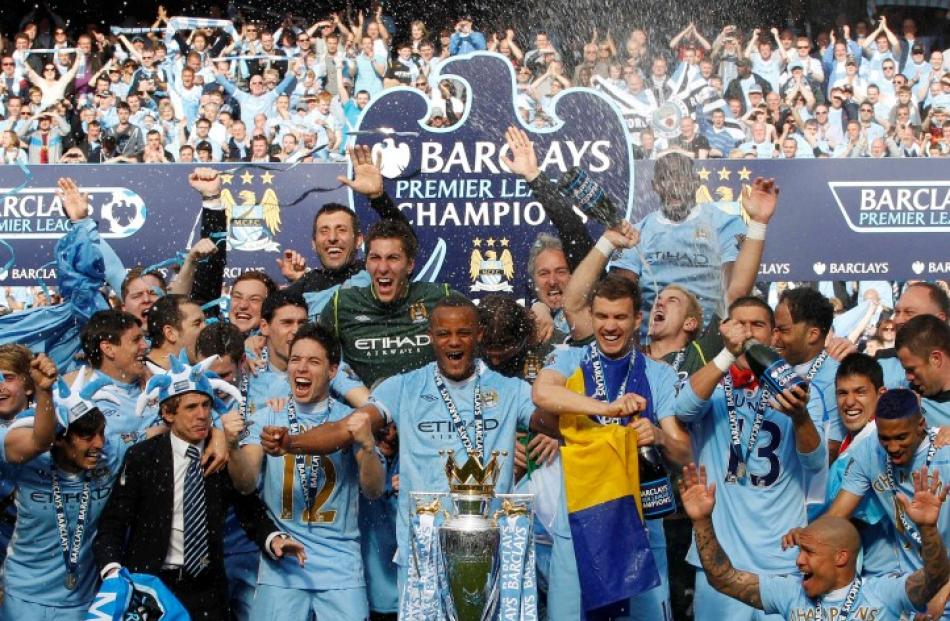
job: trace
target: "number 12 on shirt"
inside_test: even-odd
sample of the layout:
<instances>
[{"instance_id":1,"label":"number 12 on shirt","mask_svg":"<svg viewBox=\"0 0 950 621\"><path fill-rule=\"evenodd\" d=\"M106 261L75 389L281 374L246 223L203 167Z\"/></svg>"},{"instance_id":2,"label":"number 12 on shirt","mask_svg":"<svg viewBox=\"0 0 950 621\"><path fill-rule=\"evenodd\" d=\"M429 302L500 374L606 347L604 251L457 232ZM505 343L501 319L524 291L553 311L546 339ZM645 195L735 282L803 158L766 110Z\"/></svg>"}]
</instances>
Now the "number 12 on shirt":
<instances>
[{"instance_id":1,"label":"number 12 on shirt","mask_svg":"<svg viewBox=\"0 0 950 621\"><path fill-rule=\"evenodd\" d=\"M336 472L333 462L328 458L321 458L318 463L323 472L322 483L318 489L313 502L309 508L305 508L301 515L301 521L305 523L332 523L336 516L336 510L320 510L330 497L335 487L336 479ZM283 483L281 501L281 520L294 520L294 484L298 479L294 455L288 454L284 456ZM306 456L308 468L314 468L314 456Z\"/></svg>"}]
</instances>

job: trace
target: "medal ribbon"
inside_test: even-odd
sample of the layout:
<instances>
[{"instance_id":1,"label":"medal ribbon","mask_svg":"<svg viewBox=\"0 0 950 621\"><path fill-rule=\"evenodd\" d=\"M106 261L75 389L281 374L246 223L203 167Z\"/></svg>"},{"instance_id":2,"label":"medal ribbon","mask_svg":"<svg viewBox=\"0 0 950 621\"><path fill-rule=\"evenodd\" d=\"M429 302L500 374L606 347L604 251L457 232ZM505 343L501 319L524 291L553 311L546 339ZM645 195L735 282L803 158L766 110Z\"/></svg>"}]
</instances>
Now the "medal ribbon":
<instances>
[{"instance_id":1,"label":"medal ribbon","mask_svg":"<svg viewBox=\"0 0 950 621\"><path fill-rule=\"evenodd\" d=\"M726 481L732 483L744 477L748 458L755 446L765 415L768 402L771 398L771 394L767 389L763 388L757 401L753 408L756 412L746 449L743 455L733 384L731 374L727 373L723 379L723 385L728 413L731 443L730 451L737 459L729 461L731 466L727 472ZM810 384L828 357L828 353L824 350L815 360L804 379Z\"/></svg>"},{"instance_id":2,"label":"medal ribbon","mask_svg":"<svg viewBox=\"0 0 950 621\"><path fill-rule=\"evenodd\" d=\"M445 405L462 444L470 456L477 456L479 460L483 458L484 440L484 422L482 412L482 400L480 386L480 379L476 369L476 374L473 401L475 436L474 446L469 435L466 423L464 422L440 372L436 369L434 375L435 384Z\"/></svg>"},{"instance_id":3,"label":"medal ribbon","mask_svg":"<svg viewBox=\"0 0 950 621\"><path fill-rule=\"evenodd\" d=\"M294 458L296 468L302 492L305 499L304 512L308 511L313 503L319 488L319 475L322 463L322 457L318 455L311 456L311 462L310 471L308 476L306 463L308 455L298 454ZM288 402L287 409L289 427L291 435L299 435L302 431L296 411L295 401L291 398ZM326 417L329 418L333 400L328 398L327 404Z\"/></svg>"},{"instance_id":4,"label":"medal ribbon","mask_svg":"<svg viewBox=\"0 0 950 621\"><path fill-rule=\"evenodd\" d=\"M898 489L894 475L894 467L892 461L888 455L886 466L886 476L895 504L895 512L899 520L904 533L920 547L922 544L921 537L915 525L908 520L904 512L899 505L896 498ZM925 467L929 469L936 453L936 443L937 428L929 428L927 431L928 438L930 445L928 449L926 460Z\"/></svg>"},{"instance_id":5,"label":"medal ribbon","mask_svg":"<svg viewBox=\"0 0 950 621\"><path fill-rule=\"evenodd\" d=\"M88 475L85 475L80 499L80 505L72 545L70 547L68 522L66 517L63 496L55 468L51 473L52 496L60 539L62 552L67 571L67 582L70 576L77 576L78 559L85 528L85 524L90 503L90 483Z\"/></svg>"},{"instance_id":6,"label":"medal ribbon","mask_svg":"<svg viewBox=\"0 0 950 621\"><path fill-rule=\"evenodd\" d=\"M591 362L595 384L595 392L592 398L610 403L612 401L627 393L627 383L633 367L636 355L636 350L631 350L628 368L620 387L612 400L607 389L600 349L595 345L590 348L591 358ZM596 416L595 418L599 423L607 425L612 424L619 425L628 423L629 417L620 418Z\"/></svg>"},{"instance_id":7,"label":"medal ribbon","mask_svg":"<svg viewBox=\"0 0 950 621\"><path fill-rule=\"evenodd\" d=\"M846 598L842 606L839 610L839 615L834 618L838 621L847 621L853 608L858 594L861 588L863 582L861 576L856 576L846 596ZM824 621L823 612L820 599L816 600L815 615L815 621Z\"/></svg>"}]
</instances>

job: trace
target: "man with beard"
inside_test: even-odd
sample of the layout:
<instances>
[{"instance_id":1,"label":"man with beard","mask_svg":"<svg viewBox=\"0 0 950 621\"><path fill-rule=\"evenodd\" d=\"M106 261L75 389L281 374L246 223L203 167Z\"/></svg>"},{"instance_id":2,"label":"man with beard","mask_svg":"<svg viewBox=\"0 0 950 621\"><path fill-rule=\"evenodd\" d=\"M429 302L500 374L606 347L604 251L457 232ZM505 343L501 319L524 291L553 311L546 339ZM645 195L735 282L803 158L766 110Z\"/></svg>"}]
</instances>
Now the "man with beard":
<instances>
[{"instance_id":1,"label":"man with beard","mask_svg":"<svg viewBox=\"0 0 950 621\"><path fill-rule=\"evenodd\" d=\"M907 379L916 392L921 395L921 406L928 425L944 427L950 425L950 325L933 315L921 315L911 319L898 331L895 343L895 348Z\"/></svg>"},{"instance_id":2,"label":"man with beard","mask_svg":"<svg viewBox=\"0 0 950 621\"><path fill-rule=\"evenodd\" d=\"M651 309L658 294L665 286L674 283L690 283L690 290L698 299L707 321L716 315L720 316L724 290L729 290L741 240L747 231L738 215L728 215L715 203L696 204L695 194L699 186L699 176L694 172L691 158L681 154L672 153L659 158L654 169L653 188L660 198L661 210L649 214L634 226L641 233L639 246L622 252L621 257L610 264L610 269L638 283L642 289L644 308ZM764 224L753 223L747 232L756 238L764 238Z\"/></svg>"},{"instance_id":3,"label":"man with beard","mask_svg":"<svg viewBox=\"0 0 950 621\"><path fill-rule=\"evenodd\" d=\"M690 461L689 436L674 419L675 375L667 365L648 359L635 347L641 321L639 291L634 283L615 275L608 275L594 289L589 311L594 341L590 345L559 350L549 358L533 387L533 400L541 410L560 416L581 413L589 414L601 426L621 425L634 429L637 447L652 446L666 458L679 466ZM548 601L551 618L577 618L584 612L597 618L613 618L629 605L629 614L641 619L668 619L669 601L665 540L662 519L646 519L648 542L659 570L660 582L656 587L620 601L604 602L594 610L587 609L590 595L582 590L574 542L577 537L567 515L566 500L562 500L554 522L550 590L558 596ZM571 381L582 374L584 392L579 394L571 386ZM632 245L636 233L630 229L627 242ZM565 482L571 473L569 463L565 462ZM585 531L584 537L604 536Z\"/></svg>"},{"instance_id":4,"label":"man with beard","mask_svg":"<svg viewBox=\"0 0 950 621\"><path fill-rule=\"evenodd\" d=\"M672 283L661 289L650 311L647 333L649 344L642 349L652 359L669 363L680 377L678 386L722 349L718 314L707 318L695 295L685 285ZM753 181L751 193L743 198L743 208L751 217L751 222L744 237L732 271L733 276L724 296L724 302L729 305L734 300L751 293L764 249L766 228L777 206L779 189L772 180L757 178ZM626 227L623 232L608 229L594 248L576 269L565 294L564 305L567 317L572 326L572 337L577 341L587 338L592 334L590 311L587 301L590 290L616 251L630 252L635 250L639 236L628 234Z\"/></svg>"},{"instance_id":5,"label":"man with beard","mask_svg":"<svg viewBox=\"0 0 950 621\"><path fill-rule=\"evenodd\" d=\"M543 429L544 421L531 402L529 385L518 379L505 377L491 370L476 358L476 348L480 335L477 307L460 294L454 293L434 304L430 314L428 335L431 340L435 360L420 368L394 375L383 381L373 392L373 401L341 421L325 424L299 435L289 435L287 427L265 427L261 435L263 448L271 454L330 454L355 443L347 425L349 417L368 416L375 431L392 421L400 432L399 449L400 471L397 535L400 594L406 577L411 547L410 530L411 492L449 492L441 451L452 450L459 456L473 454L484 460L495 451L510 451L514 441L516 428ZM513 486L512 460L502 460L495 492L508 493ZM476 424L476 418L483 420L485 424Z\"/></svg>"},{"instance_id":6,"label":"man with beard","mask_svg":"<svg viewBox=\"0 0 950 621\"><path fill-rule=\"evenodd\" d=\"M363 245L363 238L357 213L340 203L327 203L318 210L313 222L312 245L320 261L321 268L307 270L306 261L300 253L292 250L286 250L282 259L277 260L283 275L293 283L287 288L290 292L304 296L308 303L310 316L314 318L318 316L323 307L344 282L359 286L367 286L370 280L365 268L365 262L358 257L358 251ZM370 199L370 205L382 220L408 222L385 191L379 162L374 162L369 147L363 145L353 147L349 152L355 175L354 179L337 178L355 192L362 194Z\"/></svg>"}]
</instances>

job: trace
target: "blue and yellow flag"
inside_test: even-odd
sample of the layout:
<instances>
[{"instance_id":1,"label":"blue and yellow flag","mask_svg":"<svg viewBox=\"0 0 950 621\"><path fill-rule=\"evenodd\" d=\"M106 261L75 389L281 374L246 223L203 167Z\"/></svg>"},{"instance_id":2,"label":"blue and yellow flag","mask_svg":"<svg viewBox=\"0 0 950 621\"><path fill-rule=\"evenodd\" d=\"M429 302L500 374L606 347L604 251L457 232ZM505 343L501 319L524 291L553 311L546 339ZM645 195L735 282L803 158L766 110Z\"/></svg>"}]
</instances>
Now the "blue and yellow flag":
<instances>
[{"instance_id":1,"label":"blue and yellow flag","mask_svg":"<svg viewBox=\"0 0 950 621\"><path fill-rule=\"evenodd\" d=\"M601 425L585 414L559 416L559 425L566 444L561 450L567 508L581 591L583 610L589 611L620 602L659 585L660 581L643 518L639 487L637 435L633 428L617 425ZM590 394L585 389L584 371L580 367L568 380L566 387L581 394Z\"/></svg>"}]
</instances>

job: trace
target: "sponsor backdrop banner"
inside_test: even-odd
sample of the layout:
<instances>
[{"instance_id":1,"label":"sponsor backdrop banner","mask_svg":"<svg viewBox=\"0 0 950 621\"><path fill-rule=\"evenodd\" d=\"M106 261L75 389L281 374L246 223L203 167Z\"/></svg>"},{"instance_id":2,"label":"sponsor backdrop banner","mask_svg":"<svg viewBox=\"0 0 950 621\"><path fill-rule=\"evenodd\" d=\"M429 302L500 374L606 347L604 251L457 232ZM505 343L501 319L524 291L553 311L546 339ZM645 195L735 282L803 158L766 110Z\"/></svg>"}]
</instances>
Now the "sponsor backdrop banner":
<instances>
[{"instance_id":1,"label":"sponsor backdrop banner","mask_svg":"<svg viewBox=\"0 0 950 621\"><path fill-rule=\"evenodd\" d=\"M387 190L414 226L421 242L416 278L445 281L476 298L492 291L513 292L519 299L527 294L527 255L538 232L552 228L527 186L504 168L500 158L507 153L503 130L516 121L513 102L514 78L507 63L491 53L450 59L441 74L478 88L460 126L436 131L423 125L429 103L415 91L397 88L374 101L363 115L357 140L382 155ZM941 160L910 159L902 160L708 160L695 163L701 182L699 201L734 201L756 176L774 177L781 189L780 208L771 226L761 274L763 280L898 280L948 276L950 264L946 233L950 232L950 185ZM69 227L54 189L59 176L71 176L90 196L93 214L104 236L127 265L160 263L195 242L201 201L186 181L193 164L140 165L0 166L0 285L52 284L56 274L49 266L56 241ZM335 178L348 172L347 164L222 164L225 194L232 200L228 278L247 268L265 269L280 279L275 260L285 248L301 251L315 263L310 241L313 214L323 203L333 201L355 206L364 228L377 219L361 196L355 199ZM560 125L530 133L542 168L552 180L574 165L584 167L633 221L658 208L651 185L653 162L632 162L622 118L614 105L592 90L572 89L562 92L554 103Z\"/></svg>"}]
</instances>

